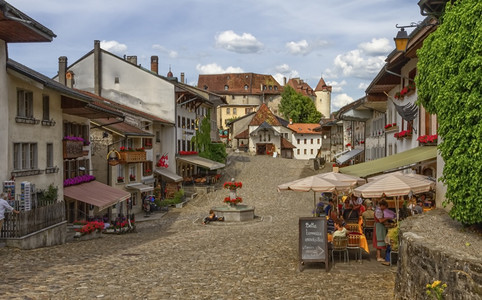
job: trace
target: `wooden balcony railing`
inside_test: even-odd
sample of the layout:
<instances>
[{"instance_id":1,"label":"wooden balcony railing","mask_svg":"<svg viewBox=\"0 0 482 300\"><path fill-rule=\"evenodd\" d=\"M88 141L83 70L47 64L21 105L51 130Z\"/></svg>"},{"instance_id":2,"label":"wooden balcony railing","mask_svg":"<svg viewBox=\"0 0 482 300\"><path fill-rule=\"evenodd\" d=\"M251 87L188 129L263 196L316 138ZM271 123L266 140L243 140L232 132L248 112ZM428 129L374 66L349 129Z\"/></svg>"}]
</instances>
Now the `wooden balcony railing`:
<instances>
[{"instance_id":1,"label":"wooden balcony railing","mask_svg":"<svg viewBox=\"0 0 482 300\"><path fill-rule=\"evenodd\" d=\"M123 164L130 163L140 163L146 161L146 152L144 151L123 151L125 152L120 152L120 158L119 162Z\"/></svg>"},{"instance_id":2,"label":"wooden balcony railing","mask_svg":"<svg viewBox=\"0 0 482 300\"><path fill-rule=\"evenodd\" d=\"M66 159L70 159L80 157L84 156L83 155L83 143L82 141L78 141L64 140L63 143L63 158Z\"/></svg>"}]
</instances>

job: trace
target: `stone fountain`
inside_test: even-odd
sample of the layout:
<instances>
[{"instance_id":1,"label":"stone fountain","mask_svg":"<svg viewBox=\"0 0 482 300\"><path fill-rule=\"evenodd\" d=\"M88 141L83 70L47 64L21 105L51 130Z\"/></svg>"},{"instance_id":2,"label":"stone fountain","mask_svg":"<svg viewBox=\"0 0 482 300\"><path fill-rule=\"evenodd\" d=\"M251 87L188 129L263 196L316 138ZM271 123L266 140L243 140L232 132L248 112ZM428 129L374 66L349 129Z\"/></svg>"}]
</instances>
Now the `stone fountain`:
<instances>
[{"instance_id":1,"label":"stone fountain","mask_svg":"<svg viewBox=\"0 0 482 300\"><path fill-rule=\"evenodd\" d=\"M225 222L239 222L253 220L255 215L254 214L255 208L247 205L241 204L242 198L237 196L237 189L242 187L242 182L235 182L233 177L230 182L224 182L224 188L229 189L229 197L224 198L224 202L228 204L225 206L214 207L213 210L217 217L223 217Z\"/></svg>"}]
</instances>

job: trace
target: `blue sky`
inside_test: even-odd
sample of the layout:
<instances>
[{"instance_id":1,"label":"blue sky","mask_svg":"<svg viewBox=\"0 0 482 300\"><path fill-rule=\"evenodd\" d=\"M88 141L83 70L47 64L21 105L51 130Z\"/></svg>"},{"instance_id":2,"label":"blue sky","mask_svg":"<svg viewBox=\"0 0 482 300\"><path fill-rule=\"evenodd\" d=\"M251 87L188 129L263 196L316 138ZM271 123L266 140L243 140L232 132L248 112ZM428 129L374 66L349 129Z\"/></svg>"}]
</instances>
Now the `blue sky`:
<instances>
[{"instance_id":1,"label":"blue sky","mask_svg":"<svg viewBox=\"0 0 482 300\"><path fill-rule=\"evenodd\" d=\"M186 82L195 85L199 74L214 74L228 72L250 72L273 75L281 85L284 78L300 77L314 89L321 76L333 86L332 111L364 96L365 89L384 64L384 59L394 48L393 38L398 30L395 25L405 25L423 20L416 0L301 0L297 1L271 0L242 0L236 1L214 0L181 0L173 1L151 0L86 0L76 1L54 0L6 0L11 4L53 31L58 36L50 43L9 44L9 57L50 77L56 76L58 68L58 56L67 56L69 65L93 49L94 40L100 40L102 48L120 56L127 55L137 55L139 64L149 69L151 55L159 55L159 73L166 75L170 65L174 76L179 77L181 72L185 73Z\"/></svg>"}]
</instances>

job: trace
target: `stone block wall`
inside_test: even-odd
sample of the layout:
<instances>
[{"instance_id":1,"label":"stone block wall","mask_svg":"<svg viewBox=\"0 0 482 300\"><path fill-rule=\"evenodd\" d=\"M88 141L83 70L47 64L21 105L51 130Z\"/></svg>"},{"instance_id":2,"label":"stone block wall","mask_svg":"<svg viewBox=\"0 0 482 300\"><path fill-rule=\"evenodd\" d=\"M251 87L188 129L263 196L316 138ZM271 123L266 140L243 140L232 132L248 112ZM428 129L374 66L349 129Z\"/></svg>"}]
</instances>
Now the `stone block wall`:
<instances>
[{"instance_id":1,"label":"stone block wall","mask_svg":"<svg viewBox=\"0 0 482 300\"><path fill-rule=\"evenodd\" d=\"M436 209L419 216L409 217L401 222L399 235L400 241L398 267L396 280L395 293L397 299L428 299L426 292L426 285L438 280L448 285L443 294L446 299L482 299L482 239L479 233L473 231L452 220L444 210Z\"/></svg>"}]
</instances>

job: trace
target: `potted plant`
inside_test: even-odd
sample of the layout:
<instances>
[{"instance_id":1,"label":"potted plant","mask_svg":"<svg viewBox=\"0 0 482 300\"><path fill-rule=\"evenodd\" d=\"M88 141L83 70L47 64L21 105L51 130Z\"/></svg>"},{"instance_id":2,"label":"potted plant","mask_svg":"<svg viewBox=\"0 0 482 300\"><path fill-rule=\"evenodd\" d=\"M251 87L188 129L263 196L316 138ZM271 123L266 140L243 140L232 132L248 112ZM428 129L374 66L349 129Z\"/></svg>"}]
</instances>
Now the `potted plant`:
<instances>
[{"instance_id":1,"label":"potted plant","mask_svg":"<svg viewBox=\"0 0 482 300\"><path fill-rule=\"evenodd\" d=\"M117 177L117 182L120 183L124 182L124 177L120 176Z\"/></svg>"},{"instance_id":2,"label":"potted plant","mask_svg":"<svg viewBox=\"0 0 482 300\"><path fill-rule=\"evenodd\" d=\"M136 176L132 174L130 174L129 177L130 181L135 181L136 180Z\"/></svg>"}]
</instances>

